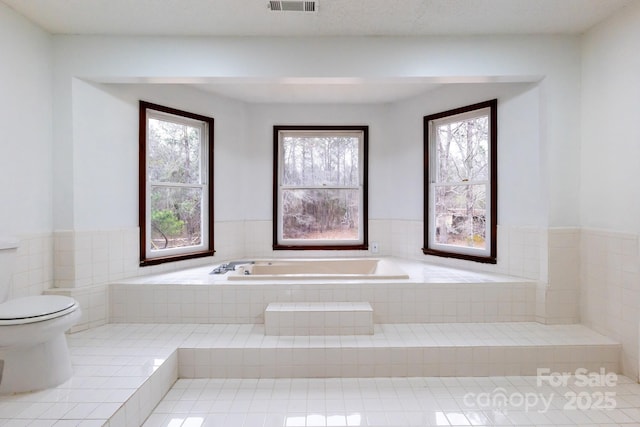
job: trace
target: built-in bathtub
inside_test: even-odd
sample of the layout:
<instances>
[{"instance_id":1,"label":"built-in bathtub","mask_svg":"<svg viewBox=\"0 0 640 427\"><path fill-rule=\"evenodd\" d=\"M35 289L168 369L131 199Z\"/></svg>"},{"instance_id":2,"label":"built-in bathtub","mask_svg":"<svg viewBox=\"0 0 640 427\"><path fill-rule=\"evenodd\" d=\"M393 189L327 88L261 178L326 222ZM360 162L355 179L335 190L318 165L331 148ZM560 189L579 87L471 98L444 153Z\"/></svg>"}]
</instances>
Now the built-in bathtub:
<instances>
[{"instance_id":1,"label":"built-in bathtub","mask_svg":"<svg viewBox=\"0 0 640 427\"><path fill-rule=\"evenodd\" d=\"M254 261L249 263L237 265L234 270L227 275L227 280L344 280L374 280L409 279L409 275L399 267L392 260L386 259L358 258L346 259L278 259Z\"/></svg>"},{"instance_id":2,"label":"built-in bathtub","mask_svg":"<svg viewBox=\"0 0 640 427\"><path fill-rule=\"evenodd\" d=\"M356 278L354 271L337 273L333 264L333 276L320 276L317 270L315 275L289 272L289 277L282 274L240 274L240 265L251 266L252 260L232 260L189 269L121 280L110 285L110 323L198 323L235 324L242 323L263 324L265 308L272 302L369 302L373 310L374 324L412 323L462 323L536 321L536 281L494 273L474 271L436 265L423 261L381 257L377 258L356 258L357 263L342 264L352 267L362 261L377 260L378 276L366 276L367 272ZM394 265L403 278L391 278L388 269L385 277L381 272ZM211 272L224 264L238 270L215 274ZM288 259L268 259L274 269L279 263L293 261ZM316 268L336 258L322 259L314 258ZM293 259L300 262L308 259ZM257 261L253 266L261 266Z\"/></svg>"}]
</instances>

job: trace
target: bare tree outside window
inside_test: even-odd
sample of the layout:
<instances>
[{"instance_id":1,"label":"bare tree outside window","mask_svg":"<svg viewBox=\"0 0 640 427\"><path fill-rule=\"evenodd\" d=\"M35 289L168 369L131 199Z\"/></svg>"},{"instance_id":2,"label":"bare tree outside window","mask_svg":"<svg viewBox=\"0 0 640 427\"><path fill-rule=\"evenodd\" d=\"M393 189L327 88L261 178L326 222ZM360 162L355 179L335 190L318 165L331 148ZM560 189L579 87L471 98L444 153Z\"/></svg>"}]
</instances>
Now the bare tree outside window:
<instances>
[{"instance_id":1,"label":"bare tree outside window","mask_svg":"<svg viewBox=\"0 0 640 427\"><path fill-rule=\"evenodd\" d=\"M276 148L278 152L277 203L277 222L280 227L277 233L277 240L273 245L343 245L362 244L364 240L364 231L363 222L365 205L363 201L364 153L364 132L359 130L304 129L306 130L280 130L277 134Z\"/></svg>"},{"instance_id":2,"label":"bare tree outside window","mask_svg":"<svg viewBox=\"0 0 640 427\"><path fill-rule=\"evenodd\" d=\"M209 225L213 220L213 118L178 110L172 108L140 101L140 130L139 134L140 160L139 204L140 244L140 265L150 265L183 259L213 255L213 227Z\"/></svg>"},{"instance_id":3,"label":"bare tree outside window","mask_svg":"<svg viewBox=\"0 0 640 427\"><path fill-rule=\"evenodd\" d=\"M148 121L149 136L148 149L148 173L151 184L151 238L149 244L150 251L199 245L201 241L202 202L201 175L201 128L154 118Z\"/></svg>"},{"instance_id":4,"label":"bare tree outside window","mask_svg":"<svg viewBox=\"0 0 640 427\"><path fill-rule=\"evenodd\" d=\"M436 241L443 244L484 248L486 244L486 203L488 175L488 115L461 121L437 125L436 133L438 165L435 200L436 220Z\"/></svg>"},{"instance_id":5,"label":"bare tree outside window","mask_svg":"<svg viewBox=\"0 0 640 427\"><path fill-rule=\"evenodd\" d=\"M496 191L497 166L496 157L497 136L496 127L496 108L498 102L494 100L425 117L425 230L425 254L456 257L484 262L495 263L496 210L497 206Z\"/></svg>"}]
</instances>

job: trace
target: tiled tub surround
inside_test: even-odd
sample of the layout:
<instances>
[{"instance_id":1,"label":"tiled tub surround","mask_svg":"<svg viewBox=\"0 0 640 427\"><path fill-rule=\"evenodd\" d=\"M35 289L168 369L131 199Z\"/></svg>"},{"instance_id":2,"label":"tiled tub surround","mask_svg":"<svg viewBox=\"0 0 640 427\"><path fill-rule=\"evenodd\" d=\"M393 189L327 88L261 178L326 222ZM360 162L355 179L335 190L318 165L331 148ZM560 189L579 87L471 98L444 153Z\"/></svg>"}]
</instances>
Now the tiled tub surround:
<instances>
[{"instance_id":1,"label":"tiled tub surround","mask_svg":"<svg viewBox=\"0 0 640 427\"><path fill-rule=\"evenodd\" d=\"M47 253L53 261L53 278L30 287L29 292L42 291L53 285L61 293L82 299L91 298L91 307L85 307L85 315L77 330L110 322L102 308L107 305L108 286L126 278L141 277L220 263L225 260L299 257L300 253L288 251L273 251L271 221L224 221L215 223L216 255L212 258L197 259L140 268L138 257L138 228L128 228L105 230L60 230L53 233L53 249L50 241ZM345 251L340 257L388 256L437 264L455 268L466 268L538 281L536 320L545 323L578 323L578 302L575 289L567 289L562 282L569 272L559 269L562 274L558 279L549 276L559 270L550 267L549 244L556 233L574 232L579 235L579 229L546 229L530 227L498 226L498 264L490 265L437 257L425 257L422 253L422 221L370 219L369 224L369 241L378 243L379 253L373 254L367 251ZM494 309L497 301L475 302L463 299L459 307L474 305L474 314L467 316L467 321L480 317L479 311ZM510 319L505 315L508 310L501 302L500 311L488 315L488 321ZM428 311L432 314L432 321L453 321L437 314L440 308L434 307ZM304 257L320 257L335 256L324 251L307 251ZM40 273L52 274L50 269L36 269L28 273L36 280ZM37 259L29 258L29 263L39 264ZM21 274L19 281L24 284L26 275ZM92 287L92 291L79 291L86 287ZM461 294L468 295L465 289L459 289ZM27 292L22 286L17 292ZM102 285L104 291L100 296L99 289ZM571 278L570 283L575 284L577 279ZM530 320L529 312L523 320ZM446 305L451 306L452 301L448 300ZM430 316L423 315L418 321Z\"/></svg>"},{"instance_id":2,"label":"tiled tub surround","mask_svg":"<svg viewBox=\"0 0 640 427\"><path fill-rule=\"evenodd\" d=\"M139 228L123 228L102 230L58 230L46 237L53 243L55 258L53 265L56 288L74 288L111 283L127 277L136 277L193 267L212 263L212 258L190 260L182 262L143 267L139 267ZM491 272L546 281L545 254L547 229L529 227L499 226L498 235L499 253L497 265L471 263L458 260L433 257L426 257L434 262L455 267L470 267ZM215 223L216 249L215 262L237 258L281 258L301 256L295 251L272 251L272 221L224 221ZM339 256L356 257L376 255L423 261L422 221L370 219L369 224L369 242L378 242L379 254L372 254L367 251L346 251ZM324 251L307 251L304 257L320 257L335 256Z\"/></svg>"},{"instance_id":3,"label":"tiled tub surround","mask_svg":"<svg viewBox=\"0 0 640 427\"><path fill-rule=\"evenodd\" d=\"M68 340L75 372L72 379L55 388L39 392L0 397L0 424L44 426L54 425L132 427L140 426L177 378L266 378L319 377L444 376L535 375L537 367L545 367L555 371L575 371L579 366L596 372L599 366L618 372L619 344L580 325L543 325L536 323L520 323L479 324L377 325L374 336L285 337L265 336L262 325L140 325L111 324L70 335Z\"/></svg>"},{"instance_id":4,"label":"tiled tub surround","mask_svg":"<svg viewBox=\"0 0 640 427\"><path fill-rule=\"evenodd\" d=\"M71 296L80 301L84 315L73 331L95 327L109 322L109 285L129 277L141 277L221 262L226 259L300 256L287 251L271 251L271 221L224 221L215 223L216 237L216 257L141 268L138 264L138 228L128 228L101 230L66 230L21 236L11 290L12 297L53 293ZM550 280L554 286L547 286L545 252L547 236L560 230L544 230L528 227L500 227L499 232L499 265L489 266L475 264L471 266L456 260L427 257L428 262L446 264L453 268L467 267L485 269L492 272L541 280L537 295L538 303L535 320L545 323L570 323L579 321L575 315L568 320L566 315L569 304L578 305L564 289L555 290L558 281ZM370 220L370 240L378 242L381 256L396 256L407 259L426 260L421 251L421 222L402 220ZM461 300L458 309L472 306L474 313L466 317L468 321L481 317L482 310L492 310L500 304L500 311L486 317L488 321L503 319L510 320L504 315L510 309L504 306L504 301ZM431 321L452 321L451 315L437 315L443 310L435 305L414 321L431 317ZM368 251L347 251L349 257L372 256ZM307 256L328 256L324 252L312 253ZM452 300L448 299L446 303L451 314ZM545 307L550 304L556 308L555 313ZM449 287L444 293L451 293L454 287ZM457 289L463 295L469 294L463 289ZM523 320L531 320L527 313ZM438 293L433 285L433 292Z\"/></svg>"},{"instance_id":5,"label":"tiled tub surround","mask_svg":"<svg viewBox=\"0 0 640 427\"><path fill-rule=\"evenodd\" d=\"M337 280L331 282L308 280L303 283L292 281L275 282L271 281L227 281L223 275L210 275L213 266L195 268L178 272L123 280L110 286L110 322L118 323L264 323L264 310L271 302L369 302L373 308L374 323L510 322L535 320L536 282L492 273L467 271L454 268L432 265L424 262L393 259L409 275L411 279L364 281Z\"/></svg>"}]
</instances>

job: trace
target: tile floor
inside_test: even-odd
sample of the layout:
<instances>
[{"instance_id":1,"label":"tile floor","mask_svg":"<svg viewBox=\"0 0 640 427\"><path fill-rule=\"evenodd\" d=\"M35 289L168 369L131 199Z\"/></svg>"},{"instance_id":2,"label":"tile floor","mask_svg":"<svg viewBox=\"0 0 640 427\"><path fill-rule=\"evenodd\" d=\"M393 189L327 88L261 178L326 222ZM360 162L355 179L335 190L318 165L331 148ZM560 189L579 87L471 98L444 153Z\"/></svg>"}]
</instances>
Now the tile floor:
<instances>
[{"instance_id":1,"label":"tile floor","mask_svg":"<svg viewBox=\"0 0 640 427\"><path fill-rule=\"evenodd\" d=\"M579 325L546 326L533 323L507 324L376 325L376 335L355 337L266 337L260 325L130 324L112 324L70 335L68 340L75 373L70 380L55 388L39 392L0 397L0 426L82 426L139 427L170 388L174 385L148 422L177 426L204 425L222 420L225 426L266 426L279 423L284 427L305 424L375 425L376 419L384 425L407 425L418 418L427 422L472 422L469 416L480 408L460 408L460 398L467 392L491 392L497 384L509 385L508 390L530 391L529 379L493 378L442 379L388 378L330 379L293 379L289 378L232 380L234 372L248 379L250 372L242 364L221 379L181 379L174 386L179 370L190 374L189 351L200 349L276 349L294 355L293 349L379 347L387 364L393 348L405 347L413 349L421 345L472 345L476 343L511 346L516 345L609 345L615 342ZM621 377L615 388L618 411L586 413L600 423L639 421L632 408L640 408L640 388ZM284 359L282 368L286 374L295 368L295 359ZM575 359L586 348L578 347L563 355ZM509 355L505 353L491 363L499 365L508 362ZM497 416L492 408L481 408L486 417ZM349 378L358 361L340 375ZM573 425L581 425L587 419L579 418ZM520 413L519 422L526 421ZM184 358L177 355L185 350ZM456 415L460 409L464 417ZM415 398L406 398L410 392Z\"/></svg>"},{"instance_id":2,"label":"tile floor","mask_svg":"<svg viewBox=\"0 0 640 427\"><path fill-rule=\"evenodd\" d=\"M179 379L145 422L143 427L279 427L310 426L616 426L640 426L640 386L624 377L589 377L589 381L603 381L599 386L586 386L586 379L574 376L567 379L566 386L543 380L539 385L537 377L431 378L394 378L266 379ZM500 396L506 396L510 404L501 404Z\"/></svg>"}]
</instances>

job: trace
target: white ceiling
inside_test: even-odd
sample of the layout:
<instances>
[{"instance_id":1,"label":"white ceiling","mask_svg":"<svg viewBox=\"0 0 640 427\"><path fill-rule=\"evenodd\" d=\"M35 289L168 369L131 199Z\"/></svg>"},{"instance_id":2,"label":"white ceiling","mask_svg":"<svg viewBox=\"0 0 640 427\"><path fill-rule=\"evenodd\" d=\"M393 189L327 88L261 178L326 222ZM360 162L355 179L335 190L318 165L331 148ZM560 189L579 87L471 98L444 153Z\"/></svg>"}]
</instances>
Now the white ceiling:
<instances>
[{"instance_id":1,"label":"white ceiling","mask_svg":"<svg viewBox=\"0 0 640 427\"><path fill-rule=\"evenodd\" d=\"M0 0L53 34L159 35L244 36L337 36L349 35L370 36L374 35L403 36L446 34L467 35L472 34L581 33L633 0L319 0L317 13L293 12L272 12L267 7L267 0Z\"/></svg>"},{"instance_id":2,"label":"white ceiling","mask_svg":"<svg viewBox=\"0 0 640 427\"><path fill-rule=\"evenodd\" d=\"M637 0L318 0L318 12L273 12L268 9L266 0L0 0L52 34L151 35L166 36L406 36L439 35L530 34L580 34L626 5ZM392 102L431 90L438 86L432 82L400 79L382 82L323 79L296 79L288 81L218 81L193 85L198 89L249 102L316 103L375 103Z\"/></svg>"},{"instance_id":3,"label":"white ceiling","mask_svg":"<svg viewBox=\"0 0 640 427\"><path fill-rule=\"evenodd\" d=\"M211 83L193 85L198 89L251 103L311 103L315 104L348 103L388 103L415 96L433 89L442 85L423 81L400 79L387 80L383 82L361 79L356 80L352 79L316 78L312 79L291 79L272 81L266 80L259 82L252 81L242 82L236 79L232 81L218 81Z\"/></svg>"}]
</instances>

